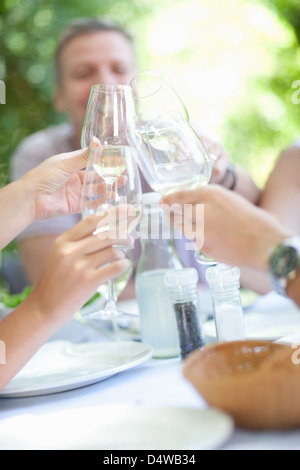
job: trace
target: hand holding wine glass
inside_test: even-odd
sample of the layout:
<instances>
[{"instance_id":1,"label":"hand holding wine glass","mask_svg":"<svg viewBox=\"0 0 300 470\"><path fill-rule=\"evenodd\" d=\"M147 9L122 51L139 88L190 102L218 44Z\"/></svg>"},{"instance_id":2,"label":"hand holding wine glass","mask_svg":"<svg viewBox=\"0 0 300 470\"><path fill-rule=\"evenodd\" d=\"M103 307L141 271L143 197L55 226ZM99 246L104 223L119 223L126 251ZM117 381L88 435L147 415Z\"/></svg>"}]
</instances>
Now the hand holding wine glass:
<instances>
[{"instance_id":1,"label":"hand holding wine glass","mask_svg":"<svg viewBox=\"0 0 300 470\"><path fill-rule=\"evenodd\" d=\"M129 82L135 93L138 118L138 132L131 137L139 150L137 154L138 163L148 183L153 190L163 195L184 190L193 190L208 183L210 179L212 170L212 160L199 136L194 131L189 122L188 113L182 101L172 86L168 83L160 72L146 71L140 73ZM215 264L215 262L196 250L195 257L200 264Z\"/></svg>"},{"instance_id":2,"label":"hand holding wine glass","mask_svg":"<svg viewBox=\"0 0 300 470\"><path fill-rule=\"evenodd\" d=\"M124 240L124 245L118 241L118 247L129 249L126 240L139 222L142 210L142 194L138 170L134 154L136 149L128 140L128 134L132 133L135 128L135 108L131 88L124 85L97 85L92 88L82 131L82 147L86 148L94 137L100 140L101 146L94 146L90 152L84 178L81 201L81 211L84 218L92 214L103 213L107 218L106 223L100 225L94 234L99 237L109 236ZM113 289L113 281L108 282L108 299L104 308L92 316L105 319L125 317L126 313L117 311Z\"/></svg>"}]
</instances>

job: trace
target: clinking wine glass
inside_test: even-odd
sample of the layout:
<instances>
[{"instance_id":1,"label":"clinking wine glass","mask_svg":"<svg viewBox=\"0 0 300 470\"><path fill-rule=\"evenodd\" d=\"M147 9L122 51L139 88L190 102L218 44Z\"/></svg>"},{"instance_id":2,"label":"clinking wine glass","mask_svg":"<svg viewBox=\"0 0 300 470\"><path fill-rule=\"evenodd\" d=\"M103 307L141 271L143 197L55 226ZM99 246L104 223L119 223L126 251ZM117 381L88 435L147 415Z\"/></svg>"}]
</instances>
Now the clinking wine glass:
<instances>
[{"instance_id":1,"label":"clinking wine glass","mask_svg":"<svg viewBox=\"0 0 300 470\"><path fill-rule=\"evenodd\" d=\"M134 90L138 119L138 126L137 133L131 137L139 150L137 154L138 163L148 183L153 190L163 195L184 190L192 190L202 185L207 185L211 177L212 165L212 159L209 155L206 148L189 123L189 115L183 102L177 93L160 72L154 71L143 71L136 76L128 83ZM195 258L198 263L208 265L217 263L196 249Z\"/></svg>"},{"instance_id":2,"label":"clinking wine glass","mask_svg":"<svg viewBox=\"0 0 300 470\"><path fill-rule=\"evenodd\" d=\"M83 148L88 147L94 136L101 141L101 149L90 149L88 161L85 172L81 198L81 210L83 218L95 214L110 213L107 223L98 227L94 234L99 237L106 236L106 232L127 238L127 234L133 232L140 219L142 210L142 192L138 169L134 155L136 151L132 143L128 141L127 135L136 130L136 121L135 106L131 87L124 85L94 85L91 90L82 131L81 144ZM105 306L99 311L89 315L94 318L111 319L127 318L133 315L118 311L115 300L113 280L108 280L108 297ZM118 247L127 250L129 246L117 244ZM117 214L113 209L118 210L118 219Z\"/></svg>"}]
</instances>

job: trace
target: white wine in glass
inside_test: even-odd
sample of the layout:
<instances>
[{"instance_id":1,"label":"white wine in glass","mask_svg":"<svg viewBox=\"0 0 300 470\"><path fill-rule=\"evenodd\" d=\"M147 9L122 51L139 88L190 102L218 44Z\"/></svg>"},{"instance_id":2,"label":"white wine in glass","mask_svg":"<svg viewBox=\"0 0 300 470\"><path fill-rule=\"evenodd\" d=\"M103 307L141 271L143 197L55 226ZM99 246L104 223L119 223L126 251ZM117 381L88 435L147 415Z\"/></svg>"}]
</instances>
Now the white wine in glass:
<instances>
[{"instance_id":1,"label":"white wine in glass","mask_svg":"<svg viewBox=\"0 0 300 470\"><path fill-rule=\"evenodd\" d=\"M165 116L161 115L154 124L144 126L139 133L141 147L144 151L144 166L150 169L153 164L153 176L151 186L153 190L162 194L167 194L184 190L192 190L197 188L198 186L207 184L210 170L206 160L205 151L202 146L201 142L196 139L194 132L179 115L175 115ZM149 154L149 161L150 165L147 165L146 159Z\"/></svg>"},{"instance_id":2,"label":"white wine in glass","mask_svg":"<svg viewBox=\"0 0 300 470\"><path fill-rule=\"evenodd\" d=\"M94 168L101 178L102 177L107 185L113 185L115 179L122 175L122 174L127 168L126 160L124 157L124 153L129 150L128 147L122 146L107 146L102 148L101 156L94 164Z\"/></svg>"}]
</instances>

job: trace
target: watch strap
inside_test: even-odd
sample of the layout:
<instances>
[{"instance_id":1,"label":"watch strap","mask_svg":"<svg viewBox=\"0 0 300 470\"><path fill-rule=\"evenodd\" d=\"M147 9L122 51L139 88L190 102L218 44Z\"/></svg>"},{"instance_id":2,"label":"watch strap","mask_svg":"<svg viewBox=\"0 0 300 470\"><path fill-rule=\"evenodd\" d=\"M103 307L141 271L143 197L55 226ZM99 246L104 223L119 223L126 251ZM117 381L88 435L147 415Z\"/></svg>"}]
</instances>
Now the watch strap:
<instances>
[{"instance_id":1,"label":"watch strap","mask_svg":"<svg viewBox=\"0 0 300 470\"><path fill-rule=\"evenodd\" d=\"M295 236L286 239L277 247L272 252L269 262L269 274L272 285L275 291L281 295L287 297L286 289L287 289L288 282L294 279L300 266L300 236Z\"/></svg>"},{"instance_id":2,"label":"watch strap","mask_svg":"<svg viewBox=\"0 0 300 470\"><path fill-rule=\"evenodd\" d=\"M220 183L221 185L230 190L234 190L236 186L237 181L236 172L234 166L230 163L228 166L224 177Z\"/></svg>"}]
</instances>

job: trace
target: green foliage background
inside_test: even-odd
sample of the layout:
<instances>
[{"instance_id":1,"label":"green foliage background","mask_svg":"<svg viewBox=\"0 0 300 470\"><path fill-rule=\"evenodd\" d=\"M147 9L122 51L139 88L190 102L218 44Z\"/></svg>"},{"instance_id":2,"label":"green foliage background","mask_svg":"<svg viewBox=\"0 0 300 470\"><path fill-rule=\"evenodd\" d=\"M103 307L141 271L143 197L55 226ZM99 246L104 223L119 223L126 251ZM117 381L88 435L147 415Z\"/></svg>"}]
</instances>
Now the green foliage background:
<instances>
[{"instance_id":1,"label":"green foliage background","mask_svg":"<svg viewBox=\"0 0 300 470\"><path fill-rule=\"evenodd\" d=\"M76 17L85 16L105 16L114 19L131 31L135 40L140 67L145 68L152 65L155 60L147 48L145 33L147 26L165 9L170 5L175 8L184 4L186 0L103 0L77 3L72 0L0 0L0 79L6 83L6 105L0 105L0 186L8 181L9 158L17 144L27 135L52 123L61 121L63 117L56 114L52 107L52 59L58 35L68 21ZM299 0L258 0L250 2L260 4L271 10L285 29L291 33L291 40L272 50L272 54L276 54L276 67L271 74L253 77L248 84L248 88L242 99L229 110L222 124L222 139L235 162L240 163L250 171L259 184L263 184L267 177L278 154L292 139L298 136L300 118L299 107L292 103L292 95L294 91L291 87L293 81L300 79L299 64L300 20L300 7ZM181 54L177 58L184 65L185 55Z\"/></svg>"},{"instance_id":2,"label":"green foliage background","mask_svg":"<svg viewBox=\"0 0 300 470\"><path fill-rule=\"evenodd\" d=\"M300 105L293 104L292 97L295 90L292 85L295 81L300 79L299 61L300 25L300 0L265 0L261 2L278 15L278 21L283 24L285 28L293 33L294 37L290 44L278 48L275 59L276 67L272 74L265 76L257 76L249 86L249 91L237 108L233 111L224 124L224 141L232 151L236 160L251 172L255 179L262 187L270 172L280 152L289 145L292 140L300 137ZM275 112L272 102L277 104L281 111L279 115Z\"/></svg>"},{"instance_id":3,"label":"green foliage background","mask_svg":"<svg viewBox=\"0 0 300 470\"><path fill-rule=\"evenodd\" d=\"M78 3L71 0L25 0L0 0L0 79L6 83L6 105L0 105L0 186L8 181L9 158L13 150L24 137L39 129L46 127L50 123L60 122L63 118L55 113L52 106L53 60L57 37L67 22L74 18L84 16L105 16L114 19L125 26L128 24L133 25L134 35L139 33L139 28L147 16L151 18L152 12L151 5L139 0L135 0L127 2L106 0ZM135 18L140 19L136 25Z\"/></svg>"}]
</instances>

